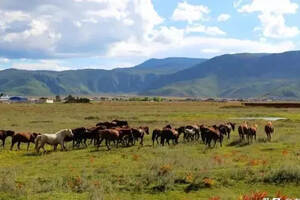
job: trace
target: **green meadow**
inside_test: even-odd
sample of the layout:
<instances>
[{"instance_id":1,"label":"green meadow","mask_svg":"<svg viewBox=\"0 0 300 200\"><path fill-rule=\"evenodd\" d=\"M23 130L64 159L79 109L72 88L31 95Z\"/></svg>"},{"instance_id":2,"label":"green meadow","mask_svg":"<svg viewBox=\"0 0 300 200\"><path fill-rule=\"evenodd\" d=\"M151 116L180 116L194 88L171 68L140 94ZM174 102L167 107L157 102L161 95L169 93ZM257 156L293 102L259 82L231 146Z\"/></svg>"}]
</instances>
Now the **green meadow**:
<instances>
[{"instance_id":1,"label":"green meadow","mask_svg":"<svg viewBox=\"0 0 300 200\"><path fill-rule=\"evenodd\" d=\"M194 199L205 200L237 200L264 193L270 196L286 196L292 198L300 198L300 109L294 108L283 108L245 107L238 103L169 102L99 102L101 103L80 104L0 104L0 129L9 129L19 132L55 133L61 129L93 126L99 121L107 121L115 119L123 119L128 121L131 126L149 126L151 131L155 128L160 128L169 123L175 126L194 124L202 124L211 125L231 121L239 124L243 121L232 118L251 117L281 117L287 119L274 122L275 132L271 142L266 142L266 136L264 132L265 120L250 120L249 124L258 124L257 140L250 144L239 142L237 129L233 132L230 140L224 139L223 147L207 148L201 141L187 143L183 143L180 137L180 144L162 147L158 145L152 146L151 135L147 135L143 147L137 145L126 148L118 148L114 147L109 151L103 146L98 150L91 145L87 148L72 149L71 143L66 144L68 151L59 151L53 152L52 147L47 147L49 153L43 154L35 154L33 143L27 153L25 144L21 144L21 151L9 150L11 138L8 138L5 148L0 147L0 200L35 200L42 199L57 200L66 199L73 200L77 199L98 200L106 199L111 200L146 200L150 199L167 200L190 200Z\"/></svg>"}]
</instances>

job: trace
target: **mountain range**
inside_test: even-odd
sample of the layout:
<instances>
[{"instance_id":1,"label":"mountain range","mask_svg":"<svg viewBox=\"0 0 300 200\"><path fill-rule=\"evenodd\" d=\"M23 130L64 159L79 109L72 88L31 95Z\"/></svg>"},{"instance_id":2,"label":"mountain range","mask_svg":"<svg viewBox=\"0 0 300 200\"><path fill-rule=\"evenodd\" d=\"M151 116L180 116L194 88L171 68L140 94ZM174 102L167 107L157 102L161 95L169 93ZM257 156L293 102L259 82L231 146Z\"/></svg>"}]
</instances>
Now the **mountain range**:
<instances>
[{"instance_id":1,"label":"mountain range","mask_svg":"<svg viewBox=\"0 0 300 200\"><path fill-rule=\"evenodd\" d=\"M150 59L139 65L129 68L119 68L111 70L92 69L59 71L31 71L12 69L8 69L0 71L0 92L12 95L39 96L62 95L70 94L79 95L110 94L131 94L161 96L181 96L204 97L223 97L238 98L261 97L272 97L296 99L300 98L300 51L291 51L287 52L274 54L251 54L247 53L239 54L227 54L209 59L187 58Z\"/></svg>"}]
</instances>

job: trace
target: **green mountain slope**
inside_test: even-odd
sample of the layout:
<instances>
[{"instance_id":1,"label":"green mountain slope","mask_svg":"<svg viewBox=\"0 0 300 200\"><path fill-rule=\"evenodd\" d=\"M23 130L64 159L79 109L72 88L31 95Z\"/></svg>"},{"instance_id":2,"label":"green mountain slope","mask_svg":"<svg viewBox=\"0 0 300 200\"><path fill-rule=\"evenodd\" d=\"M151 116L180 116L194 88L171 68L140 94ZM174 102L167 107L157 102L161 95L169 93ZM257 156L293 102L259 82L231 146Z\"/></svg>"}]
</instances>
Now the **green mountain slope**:
<instances>
[{"instance_id":1,"label":"green mountain slope","mask_svg":"<svg viewBox=\"0 0 300 200\"><path fill-rule=\"evenodd\" d=\"M11 69L0 71L0 91L12 95L38 95L73 94L77 95L82 94L100 94L104 93L113 94L134 94L149 95L172 96L228 97L233 97L237 98L246 97L274 97L300 99L300 51L294 51L277 54L236 54L219 56L208 60L202 59L178 58L156 59L151 59L139 65L132 68L108 70L74 70L58 72L50 71L28 71Z\"/></svg>"}]
</instances>

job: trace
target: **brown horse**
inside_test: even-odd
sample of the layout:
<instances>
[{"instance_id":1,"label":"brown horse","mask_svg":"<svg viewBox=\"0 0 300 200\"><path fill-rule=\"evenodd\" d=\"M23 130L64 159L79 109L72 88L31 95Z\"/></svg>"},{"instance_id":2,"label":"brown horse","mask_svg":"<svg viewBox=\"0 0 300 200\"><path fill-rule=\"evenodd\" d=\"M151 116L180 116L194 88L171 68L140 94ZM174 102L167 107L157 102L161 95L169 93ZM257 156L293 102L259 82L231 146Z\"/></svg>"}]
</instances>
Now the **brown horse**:
<instances>
[{"instance_id":1,"label":"brown horse","mask_svg":"<svg viewBox=\"0 0 300 200\"><path fill-rule=\"evenodd\" d=\"M124 120L118 120L116 119L111 122L113 123L117 123L115 124L119 127L129 127L128 122Z\"/></svg>"},{"instance_id":2,"label":"brown horse","mask_svg":"<svg viewBox=\"0 0 300 200\"><path fill-rule=\"evenodd\" d=\"M143 145L144 137L145 134L149 135L149 127L140 127L138 128L134 128L130 129L132 130L132 135L133 133L134 140L138 141L139 137L141 141L140 140L140 145L144 146Z\"/></svg>"},{"instance_id":3,"label":"brown horse","mask_svg":"<svg viewBox=\"0 0 300 200\"><path fill-rule=\"evenodd\" d=\"M207 128L206 133L206 145L207 143L208 147L211 147L211 142L213 139L214 143L214 147L215 147L218 140L219 140L220 145L222 148L223 137L224 137L222 132L221 132L219 127L215 125L213 127Z\"/></svg>"},{"instance_id":4,"label":"brown horse","mask_svg":"<svg viewBox=\"0 0 300 200\"><path fill-rule=\"evenodd\" d=\"M159 143L159 138L161 137L162 131L161 129L154 129L152 133L152 137L153 147L154 145L155 140L158 145Z\"/></svg>"},{"instance_id":5,"label":"brown horse","mask_svg":"<svg viewBox=\"0 0 300 200\"><path fill-rule=\"evenodd\" d=\"M97 145L97 148L99 148L101 144L102 141L105 140L105 143L108 150L112 149L110 147L110 143L111 141L115 142L119 140L120 139L120 135L118 130L114 129L106 129L104 130L98 130L99 137L100 139Z\"/></svg>"},{"instance_id":6,"label":"brown horse","mask_svg":"<svg viewBox=\"0 0 300 200\"><path fill-rule=\"evenodd\" d=\"M253 138L256 140L256 137L257 133L256 135L258 126L259 125L255 124L254 125L249 127L248 130L248 135L247 136L248 142L249 144L251 142L252 144Z\"/></svg>"},{"instance_id":7,"label":"brown horse","mask_svg":"<svg viewBox=\"0 0 300 200\"><path fill-rule=\"evenodd\" d=\"M247 122L245 122L241 124L238 128L239 135L240 137L240 141L243 141L248 134L248 126Z\"/></svg>"},{"instance_id":8,"label":"brown horse","mask_svg":"<svg viewBox=\"0 0 300 200\"><path fill-rule=\"evenodd\" d=\"M219 125L221 132L223 132L223 134L227 135L227 138L230 139L230 135L231 131L234 131L235 129L235 123L229 122L224 124Z\"/></svg>"},{"instance_id":9,"label":"brown horse","mask_svg":"<svg viewBox=\"0 0 300 200\"><path fill-rule=\"evenodd\" d=\"M113 122L115 121L111 122L100 122L95 125L98 126L103 126L107 129L109 129L113 128L118 127L117 122Z\"/></svg>"},{"instance_id":10,"label":"brown horse","mask_svg":"<svg viewBox=\"0 0 300 200\"><path fill-rule=\"evenodd\" d=\"M91 145L94 140L94 145L96 145L99 141L100 137L99 139L99 132L97 131L101 130L105 130L106 128L105 126L101 125L99 126L86 128L86 132L83 135L83 139L82 137L83 143L87 148L87 143L85 142L89 139L91 140L90 143Z\"/></svg>"},{"instance_id":11,"label":"brown horse","mask_svg":"<svg viewBox=\"0 0 300 200\"><path fill-rule=\"evenodd\" d=\"M117 142L117 147L120 142L121 144L122 142L123 146L127 146L134 145L134 140L133 129L129 128L115 128L119 133L119 138Z\"/></svg>"},{"instance_id":12,"label":"brown horse","mask_svg":"<svg viewBox=\"0 0 300 200\"><path fill-rule=\"evenodd\" d=\"M30 143L35 143L35 138L39 135L41 134L37 133L32 133L26 132L23 132L19 133L15 133L12 137L12 141L11 145L10 150L13 150L14 144L17 143L18 143L17 146L18 150L20 150L20 144L23 143L27 143L27 152L29 149Z\"/></svg>"},{"instance_id":13,"label":"brown horse","mask_svg":"<svg viewBox=\"0 0 300 200\"><path fill-rule=\"evenodd\" d=\"M272 135L274 132L274 128L272 122L268 122L266 126L265 124L265 132L267 136L267 140L270 141L271 141Z\"/></svg>"},{"instance_id":14,"label":"brown horse","mask_svg":"<svg viewBox=\"0 0 300 200\"><path fill-rule=\"evenodd\" d=\"M0 130L0 138L2 141L2 142L3 149L5 145L5 141L7 137L12 136L13 136L15 132L10 130Z\"/></svg>"},{"instance_id":15,"label":"brown horse","mask_svg":"<svg viewBox=\"0 0 300 200\"><path fill-rule=\"evenodd\" d=\"M208 130L209 127L204 125L200 125L200 128L201 138L204 144L207 144L207 141L209 129Z\"/></svg>"},{"instance_id":16,"label":"brown horse","mask_svg":"<svg viewBox=\"0 0 300 200\"><path fill-rule=\"evenodd\" d=\"M178 130L168 128L164 128L162 131L161 138L161 145L164 146L165 139L169 146L169 140L172 140L173 142L173 144L178 144L178 141L179 135L177 131Z\"/></svg>"}]
</instances>

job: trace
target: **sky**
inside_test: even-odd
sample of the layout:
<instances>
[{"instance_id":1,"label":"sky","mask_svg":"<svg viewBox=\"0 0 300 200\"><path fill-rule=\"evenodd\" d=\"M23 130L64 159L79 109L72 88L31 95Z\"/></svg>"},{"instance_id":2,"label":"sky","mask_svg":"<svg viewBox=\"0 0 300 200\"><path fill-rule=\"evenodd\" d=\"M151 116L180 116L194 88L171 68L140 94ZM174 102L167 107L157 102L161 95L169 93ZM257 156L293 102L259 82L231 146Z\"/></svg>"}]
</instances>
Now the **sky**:
<instances>
[{"instance_id":1,"label":"sky","mask_svg":"<svg viewBox=\"0 0 300 200\"><path fill-rule=\"evenodd\" d=\"M68 70L89 68L98 69L110 69L120 67L130 67L152 58L182 57L211 58L222 54L243 53L274 53L300 49L300 0L147 0L30 0L26 1L14 0L0 0L0 70L11 68L31 70Z\"/></svg>"}]
</instances>

